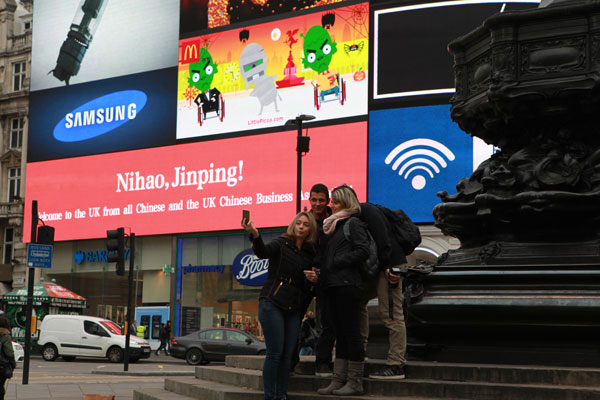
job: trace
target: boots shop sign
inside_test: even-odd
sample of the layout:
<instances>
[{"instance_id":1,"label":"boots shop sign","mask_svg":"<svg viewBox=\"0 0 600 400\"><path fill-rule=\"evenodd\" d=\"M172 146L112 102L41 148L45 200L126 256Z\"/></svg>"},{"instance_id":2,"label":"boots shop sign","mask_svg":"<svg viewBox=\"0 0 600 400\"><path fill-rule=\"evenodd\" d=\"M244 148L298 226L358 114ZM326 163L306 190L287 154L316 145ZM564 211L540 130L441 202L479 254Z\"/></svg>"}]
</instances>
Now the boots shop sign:
<instances>
[{"instance_id":1,"label":"boots shop sign","mask_svg":"<svg viewBox=\"0 0 600 400\"><path fill-rule=\"evenodd\" d=\"M259 259L254 253L252 249L246 249L237 255L233 262L232 269L234 278L243 285L250 286L262 286L266 280L268 270L269 260L267 259Z\"/></svg>"}]
</instances>

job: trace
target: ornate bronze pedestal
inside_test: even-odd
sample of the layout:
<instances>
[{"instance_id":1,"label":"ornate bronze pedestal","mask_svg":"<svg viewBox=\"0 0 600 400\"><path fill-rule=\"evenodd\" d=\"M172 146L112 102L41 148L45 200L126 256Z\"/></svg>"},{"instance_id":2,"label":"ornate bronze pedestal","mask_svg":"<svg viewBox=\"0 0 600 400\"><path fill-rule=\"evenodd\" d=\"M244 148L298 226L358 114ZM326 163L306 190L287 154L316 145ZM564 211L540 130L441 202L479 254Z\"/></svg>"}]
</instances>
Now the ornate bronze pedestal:
<instances>
[{"instance_id":1,"label":"ornate bronze pedestal","mask_svg":"<svg viewBox=\"0 0 600 400\"><path fill-rule=\"evenodd\" d=\"M439 193L443 203L434 208L435 223L444 233L461 239L461 247L442 256L434 272L425 279L425 297L411 307L409 330L432 358L474 361L541 362L600 366L600 1L567 1L536 9L497 14L487 19L480 27L450 43L449 48L455 59L456 94L452 99L451 117L466 132L500 148L469 177L457 182L457 194Z\"/></svg>"}]
</instances>

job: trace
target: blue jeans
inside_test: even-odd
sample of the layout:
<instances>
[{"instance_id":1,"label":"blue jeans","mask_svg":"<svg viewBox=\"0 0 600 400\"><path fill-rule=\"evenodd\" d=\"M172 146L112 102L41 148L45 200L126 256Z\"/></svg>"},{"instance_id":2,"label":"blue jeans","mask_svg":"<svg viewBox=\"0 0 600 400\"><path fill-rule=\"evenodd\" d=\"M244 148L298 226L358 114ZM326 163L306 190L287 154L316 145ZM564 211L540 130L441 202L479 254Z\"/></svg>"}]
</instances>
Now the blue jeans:
<instances>
[{"instance_id":1,"label":"blue jeans","mask_svg":"<svg viewBox=\"0 0 600 400\"><path fill-rule=\"evenodd\" d=\"M280 309L267 299L259 299L258 318L263 330L266 347L266 355L263 367L263 383L265 400L275 400L284 398L287 394L292 353L294 352L299 333L301 318L301 313L286 313Z\"/></svg>"}]
</instances>

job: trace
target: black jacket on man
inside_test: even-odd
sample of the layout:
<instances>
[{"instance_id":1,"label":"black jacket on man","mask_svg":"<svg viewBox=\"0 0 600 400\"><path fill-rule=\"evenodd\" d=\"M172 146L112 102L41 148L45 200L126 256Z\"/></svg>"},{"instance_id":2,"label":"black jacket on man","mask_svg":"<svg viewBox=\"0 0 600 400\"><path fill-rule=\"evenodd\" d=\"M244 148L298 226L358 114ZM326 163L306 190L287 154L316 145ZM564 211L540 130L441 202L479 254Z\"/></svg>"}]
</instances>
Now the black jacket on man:
<instances>
[{"instance_id":1,"label":"black jacket on man","mask_svg":"<svg viewBox=\"0 0 600 400\"><path fill-rule=\"evenodd\" d=\"M346 286L350 285L362 288L363 283L358 264L367 259L369 255L369 244L365 225L357 218L351 217L347 219L338 220L334 233L328 236L325 248L321 257L321 272L319 280L323 288L328 288L338 286ZM350 237L353 243L346 240L343 230L343 225L349 222Z\"/></svg>"}]
</instances>

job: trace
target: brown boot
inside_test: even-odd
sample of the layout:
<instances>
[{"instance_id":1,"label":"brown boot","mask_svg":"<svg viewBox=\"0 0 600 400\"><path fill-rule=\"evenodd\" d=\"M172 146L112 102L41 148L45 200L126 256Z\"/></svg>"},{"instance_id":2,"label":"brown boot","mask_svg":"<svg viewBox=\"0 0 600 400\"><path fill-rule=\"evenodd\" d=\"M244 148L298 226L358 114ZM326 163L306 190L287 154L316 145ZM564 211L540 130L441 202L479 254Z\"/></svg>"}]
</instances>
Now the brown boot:
<instances>
[{"instance_id":1,"label":"brown boot","mask_svg":"<svg viewBox=\"0 0 600 400\"><path fill-rule=\"evenodd\" d=\"M334 362L333 373L332 380L328 386L324 388L318 389L317 392L322 395L331 395L334 390L342 388L346 382L348 371L348 360L336 358Z\"/></svg>"},{"instance_id":2,"label":"brown boot","mask_svg":"<svg viewBox=\"0 0 600 400\"><path fill-rule=\"evenodd\" d=\"M331 391L335 395L345 396L356 395L360 395L364 393L363 385L364 365L364 361L349 361L348 363L347 382L342 388Z\"/></svg>"}]
</instances>

